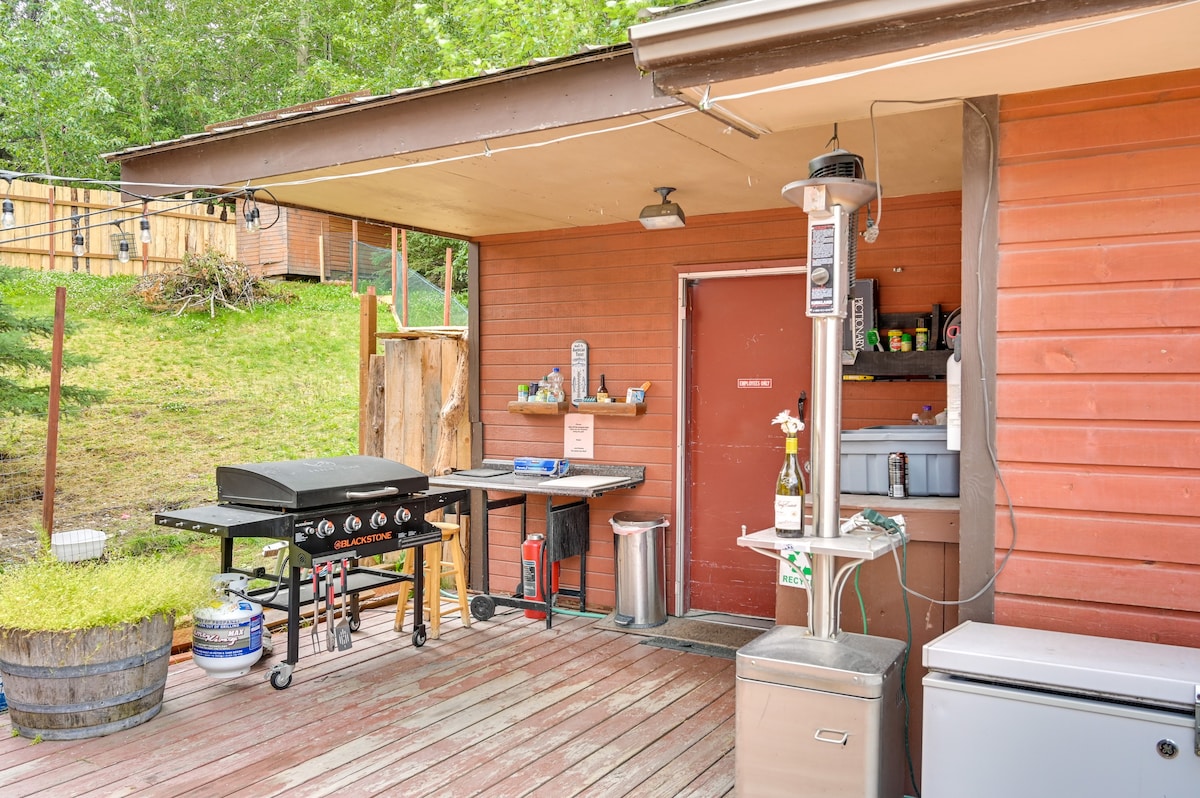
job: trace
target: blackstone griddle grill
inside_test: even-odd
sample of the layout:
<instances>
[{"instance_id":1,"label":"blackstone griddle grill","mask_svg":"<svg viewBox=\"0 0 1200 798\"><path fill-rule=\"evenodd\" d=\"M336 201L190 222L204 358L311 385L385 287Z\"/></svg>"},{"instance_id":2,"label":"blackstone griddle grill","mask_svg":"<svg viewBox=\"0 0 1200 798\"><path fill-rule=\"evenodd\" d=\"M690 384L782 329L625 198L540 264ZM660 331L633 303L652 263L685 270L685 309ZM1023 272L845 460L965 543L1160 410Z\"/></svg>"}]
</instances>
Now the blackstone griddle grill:
<instances>
[{"instance_id":1,"label":"blackstone griddle grill","mask_svg":"<svg viewBox=\"0 0 1200 798\"><path fill-rule=\"evenodd\" d=\"M412 581L415 607L423 606L423 545L441 542L441 530L425 519L426 513L466 498L466 490L430 488L426 474L389 459L366 456L346 456L225 466L216 468L217 504L156 514L156 524L221 536L221 573L239 573L277 583L273 586L248 592L246 596L263 606L287 611L287 659L271 668L268 679L277 690L288 687L299 652L300 607L318 603L320 596L308 579L302 578L302 569L340 568L346 583L342 596L350 598L348 625L353 632L360 627L358 593L403 581ZM286 541L287 576L268 574L263 567L250 571L233 568L233 546L235 538L266 538ZM413 548L414 566L412 575L359 566L360 558ZM416 612L412 642L417 648L425 643L427 634L422 614Z\"/></svg>"}]
</instances>

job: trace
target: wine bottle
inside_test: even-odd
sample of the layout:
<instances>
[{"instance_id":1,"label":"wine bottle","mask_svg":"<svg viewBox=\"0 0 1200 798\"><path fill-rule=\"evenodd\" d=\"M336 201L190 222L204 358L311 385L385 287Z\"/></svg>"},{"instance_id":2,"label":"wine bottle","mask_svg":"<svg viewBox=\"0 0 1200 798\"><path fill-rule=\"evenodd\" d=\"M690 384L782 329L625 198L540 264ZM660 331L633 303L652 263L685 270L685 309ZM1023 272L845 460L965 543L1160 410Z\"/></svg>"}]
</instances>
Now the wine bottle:
<instances>
[{"instance_id":1,"label":"wine bottle","mask_svg":"<svg viewBox=\"0 0 1200 798\"><path fill-rule=\"evenodd\" d=\"M806 491L798 456L798 440L796 436L788 435L785 440L785 459L778 478L775 493L775 530L778 537L791 538L804 537L804 499Z\"/></svg>"},{"instance_id":2,"label":"wine bottle","mask_svg":"<svg viewBox=\"0 0 1200 798\"><path fill-rule=\"evenodd\" d=\"M596 402L601 403L608 402L610 398L608 390L606 386L605 375L601 374L598 388L596 394Z\"/></svg>"}]
</instances>

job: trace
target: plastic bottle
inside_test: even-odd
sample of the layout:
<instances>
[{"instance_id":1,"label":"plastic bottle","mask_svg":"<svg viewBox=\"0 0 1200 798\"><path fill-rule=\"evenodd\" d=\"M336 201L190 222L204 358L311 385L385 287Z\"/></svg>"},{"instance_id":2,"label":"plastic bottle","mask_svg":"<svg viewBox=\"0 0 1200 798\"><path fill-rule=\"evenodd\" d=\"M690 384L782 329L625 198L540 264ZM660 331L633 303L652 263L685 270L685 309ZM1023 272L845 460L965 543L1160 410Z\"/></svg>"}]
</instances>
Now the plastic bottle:
<instances>
[{"instance_id":1,"label":"plastic bottle","mask_svg":"<svg viewBox=\"0 0 1200 798\"><path fill-rule=\"evenodd\" d=\"M935 415L933 412L931 405L926 404L923 407L918 417L919 423L922 425L935 425Z\"/></svg>"},{"instance_id":2,"label":"plastic bottle","mask_svg":"<svg viewBox=\"0 0 1200 798\"><path fill-rule=\"evenodd\" d=\"M554 367L551 372L547 377L547 381L549 397L549 401L556 402L560 402L565 401L565 396L563 388L563 375L558 367Z\"/></svg>"}]
</instances>

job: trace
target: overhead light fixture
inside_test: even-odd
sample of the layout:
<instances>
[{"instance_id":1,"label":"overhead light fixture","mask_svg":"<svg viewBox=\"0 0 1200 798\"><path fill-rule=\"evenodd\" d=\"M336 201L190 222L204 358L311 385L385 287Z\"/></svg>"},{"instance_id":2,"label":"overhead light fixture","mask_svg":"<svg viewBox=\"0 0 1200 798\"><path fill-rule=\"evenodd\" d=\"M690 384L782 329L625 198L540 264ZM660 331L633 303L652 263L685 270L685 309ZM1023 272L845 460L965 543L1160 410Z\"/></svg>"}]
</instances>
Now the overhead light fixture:
<instances>
[{"instance_id":1,"label":"overhead light fixture","mask_svg":"<svg viewBox=\"0 0 1200 798\"><path fill-rule=\"evenodd\" d=\"M681 228L686 224L684 212L678 204L667 200L668 195L676 189L672 187L659 187L654 189L661 197L661 203L646 206L639 214L639 219L644 228L653 230L658 229Z\"/></svg>"}]
</instances>

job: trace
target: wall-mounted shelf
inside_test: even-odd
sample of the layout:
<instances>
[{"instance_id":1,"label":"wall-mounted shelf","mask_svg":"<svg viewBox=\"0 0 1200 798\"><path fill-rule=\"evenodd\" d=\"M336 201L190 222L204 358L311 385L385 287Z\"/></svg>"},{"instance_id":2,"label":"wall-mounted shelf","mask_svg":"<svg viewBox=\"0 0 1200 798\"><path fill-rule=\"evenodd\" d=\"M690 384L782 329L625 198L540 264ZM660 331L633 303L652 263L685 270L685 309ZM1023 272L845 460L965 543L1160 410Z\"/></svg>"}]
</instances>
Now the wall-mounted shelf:
<instances>
[{"instance_id":1,"label":"wall-mounted shelf","mask_svg":"<svg viewBox=\"0 0 1200 798\"><path fill-rule=\"evenodd\" d=\"M515 401L510 401L507 406L508 412L513 413L536 415L559 415L569 411L569 402L563 402Z\"/></svg>"},{"instance_id":2,"label":"wall-mounted shelf","mask_svg":"<svg viewBox=\"0 0 1200 798\"><path fill-rule=\"evenodd\" d=\"M641 415L645 413L646 407L645 403L608 402L607 403L589 402L581 403L573 407L569 402L550 403L546 402L530 402L510 401L507 406L508 412L513 413L533 415L559 415L572 412L595 415L630 416Z\"/></svg>"},{"instance_id":3,"label":"wall-mounted shelf","mask_svg":"<svg viewBox=\"0 0 1200 798\"><path fill-rule=\"evenodd\" d=\"M847 375L863 375L887 378L897 378L936 379L945 377L947 369L947 361L951 354L951 350L928 350L928 351L894 352L862 351L858 353L854 365L843 365L843 373Z\"/></svg>"},{"instance_id":4,"label":"wall-mounted shelf","mask_svg":"<svg viewBox=\"0 0 1200 798\"><path fill-rule=\"evenodd\" d=\"M584 414L603 415L612 415L631 416L644 414L646 409L645 403L612 402L601 403L597 402L582 402L570 411Z\"/></svg>"}]
</instances>

